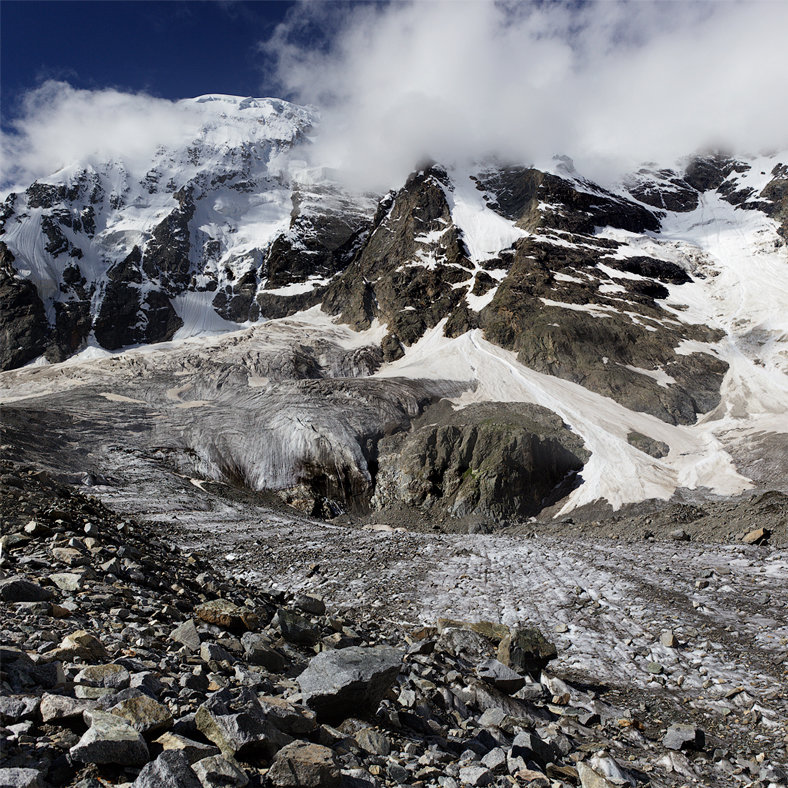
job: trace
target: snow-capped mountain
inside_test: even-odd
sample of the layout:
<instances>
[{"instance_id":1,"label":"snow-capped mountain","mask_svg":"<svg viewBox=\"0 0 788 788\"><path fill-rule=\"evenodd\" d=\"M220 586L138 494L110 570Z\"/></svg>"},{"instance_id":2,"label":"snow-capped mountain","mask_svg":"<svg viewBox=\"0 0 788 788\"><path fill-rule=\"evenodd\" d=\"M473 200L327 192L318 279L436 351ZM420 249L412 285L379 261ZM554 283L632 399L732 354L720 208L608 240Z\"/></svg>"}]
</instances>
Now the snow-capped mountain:
<instances>
[{"instance_id":1,"label":"snow-capped mountain","mask_svg":"<svg viewBox=\"0 0 788 788\"><path fill-rule=\"evenodd\" d=\"M38 299L32 297L30 337L16 343L10 336L2 366L16 366L44 353L49 360L60 360L92 343L110 349L232 327L233 322L257 321L261 316L258 294L267 313L291 311L309 301L308 292L347 263L346 246L374 212L374 202L364 198L350 199L298 157L299 146L306 141L315 119L312 111L275 99L247 99L210 95L182 103L198 105L205 118L199 135L177 150L160 147L143 177L135 178L123 161L108 161L97 167L76 163L6 199L3 211L5 232L3 240L13 258L13 268L36 288Z\"/></svg>"},{"instance_id":2,"label":"snow-capped mountain","mask_svg":"<svg viewBox=\"0 0 788 788\"><path fill-rule=\"evenodd\" d=\"M360 508L403 506L460 517L522 518L560 501L562 511L603 500L613 507L690 490L706 495L728 495L784 483L788 401L788 154L753 157L696 156L673 168L649 166L607 189L585 178L561 157L548 170L490 162L469 168L425 165L389 195L351 194L330 171L307 163L315 113L274 99L205 96L195 100L206 112L201 134L181 149L159 149L144 177L133 177L121 160L89 166L79 162L6 198L0 282L3 369L173 340L154 353L113 358L114 370L145 369L147 391L123 396L160 406L151 379L166 374L166 402L182 404L179 391L194 388L189 402L212 403L209 417L196 404L176 428L201 474L287 492L285 497ZM7 391L52 392L38 366L5 376ZM101 361L86 377L107 383ZM246 327L240 339L206 337ZM443 397L454 405L428 407Z\"/></svg>"}]
</instances>

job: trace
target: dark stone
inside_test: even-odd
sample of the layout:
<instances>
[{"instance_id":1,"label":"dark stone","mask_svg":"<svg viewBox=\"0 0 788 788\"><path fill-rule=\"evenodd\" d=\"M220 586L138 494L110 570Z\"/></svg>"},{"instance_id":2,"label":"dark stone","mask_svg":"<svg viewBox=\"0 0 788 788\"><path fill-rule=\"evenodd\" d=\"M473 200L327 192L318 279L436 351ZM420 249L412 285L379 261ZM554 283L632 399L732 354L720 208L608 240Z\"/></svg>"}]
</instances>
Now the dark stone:
<instances>
[{"instance_id":1,"label":"dark stone","mask_svg":"<svg viewBox=\"0 0 788 788\"><path fill-rule=\"evenodd\" d=\"M47 601L51 599L53 595L51 590L40 586L40 585L22 577L12 577L0 581L0 598L5 602L30 602Z\"/></svg>"},{"instance_id":2,"label":"dark stone","mask_svg":"<svg viewBox=\"0 0 788 788\"><path fill-rule=\"evenodd\" d=\"M542 671L550 661L557 658L557 650L554 644L547 640L538 629L530 628L516 628L500 642L498 652L498 661L518 672L527 672L535 678L539 677Z\"/></svg>"},{"instance_id":3,"label":"dark stone","mask_svg":"<svg viewBox=\"0 0 788 788\"><path fill-rule=\"evenodd\" d=\"M185 754L176 750L165 750L154 760L145 765L133 784L133 788L203 788L201 783L191 766Z\"/></svg>"},{"instance_id":4,"label":"dark stone","mask_svg":"<svg viewBox=\"0 0 788 788\"><path fill-rule=\"evenodd\" d=\"M353 647L323 652L313 657L307 668L297 679L302 692L303 702L317 713L319 719L329 721L339 720L361 713L374 711L385 693L394 683L401 667L403 655L399 650L386 646L369 647Z\"/></svg>"}]
</instances>

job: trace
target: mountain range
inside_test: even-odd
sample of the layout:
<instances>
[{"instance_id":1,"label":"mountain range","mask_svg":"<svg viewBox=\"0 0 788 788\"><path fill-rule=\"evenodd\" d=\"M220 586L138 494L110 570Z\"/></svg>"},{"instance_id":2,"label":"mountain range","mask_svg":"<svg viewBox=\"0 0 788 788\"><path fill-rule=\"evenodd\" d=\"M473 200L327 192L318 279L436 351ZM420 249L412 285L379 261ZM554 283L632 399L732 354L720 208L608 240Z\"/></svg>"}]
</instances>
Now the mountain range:
<instances>
[{"instance_id":1,"label":"mountain range","mask_svg":"<svg viewBox=\"0 0 788 788\"><path fill-rule=\"evenodd\" d=\"M293 507L329 518L343 512L400 512L464 524L501 523L651 502L709 500L786 488L788 456L788 154L695 153L679 164L653 163L603 186L581 175L567 157L557 156L548 167L488 160L467 165L420 162L402 186L385 194L357 193L343 184L342 174L313 162L309 150L320 123L316 111L279 100L210 95L185 102L205 114L200 134L179 148L159 147L143 174L123 160L75 162L6 196L0 213L0 350L7 447L34 452L23 430L32 408L60 463L92 463L91 472L122 475L123 463L83 423L102 419L128 434L125 445L184 474L274 492ZM68 413L87 461L62 441L62 413Z\"/></svg>"}]
</instances>

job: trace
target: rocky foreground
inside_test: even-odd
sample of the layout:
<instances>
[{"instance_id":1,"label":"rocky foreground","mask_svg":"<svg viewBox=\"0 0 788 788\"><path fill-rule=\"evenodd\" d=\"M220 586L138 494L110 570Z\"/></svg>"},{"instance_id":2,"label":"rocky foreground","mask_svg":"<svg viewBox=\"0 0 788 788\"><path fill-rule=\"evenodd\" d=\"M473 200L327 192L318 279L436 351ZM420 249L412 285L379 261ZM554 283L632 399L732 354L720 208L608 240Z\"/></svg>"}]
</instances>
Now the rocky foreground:
<instances>
[{"instance_id":1,"label":"rocky foreground","mask_svg":"<svg viewBox=\"0 0 788 788\"><path fill-rule=\"evenodd\" d=\"M206 552L182 553L168 527L123 516L38 470L5 462L0 469L2 532L0 594L3 609L0 786L98 785L173 786L333 786L440 785L610 788L614 786L745 786L777 788L786 785L786 719L769 708L785 706L785 689L756 700L744 688L732 688L718 699L731 726L702 726L690 707L682 715L651 692L635 692L625 706L622 693L555 671L557 649L539 630L496 623L440 620L432 627L405 627L361 609L328 610L315 585L290 594L221 574L221 565ZM658 635L662 649L677 649L678 637L669 630ZM652 663L656 685L664 666Z\"/></svg>"}]
</instances>

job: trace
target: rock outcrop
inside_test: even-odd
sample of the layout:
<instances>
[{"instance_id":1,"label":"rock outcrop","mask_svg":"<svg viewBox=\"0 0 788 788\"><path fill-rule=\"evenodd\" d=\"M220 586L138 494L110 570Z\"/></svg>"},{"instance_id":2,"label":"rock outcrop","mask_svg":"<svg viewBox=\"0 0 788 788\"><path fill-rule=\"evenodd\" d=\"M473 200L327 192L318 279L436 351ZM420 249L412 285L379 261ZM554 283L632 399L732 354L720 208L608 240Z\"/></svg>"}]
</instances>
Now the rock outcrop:
<instances>
[{"instance_id":1,"label":"rock outcrop","mask_svg":"<svg viewBox=\"0 0 788 788\"><path fill-rule=\"evenodd\" d=\"M476 404L454 411L447 404L426 413L411 431L394 435L381 441L377 483L373 504L380 508L402 503L434 516L445 511L455 517L499 521L511 517L522 518L532 515L567 493L588 456L581 439L569 430L556 414L536 405L505 403Z\"/></svg>"}]
</instances>

